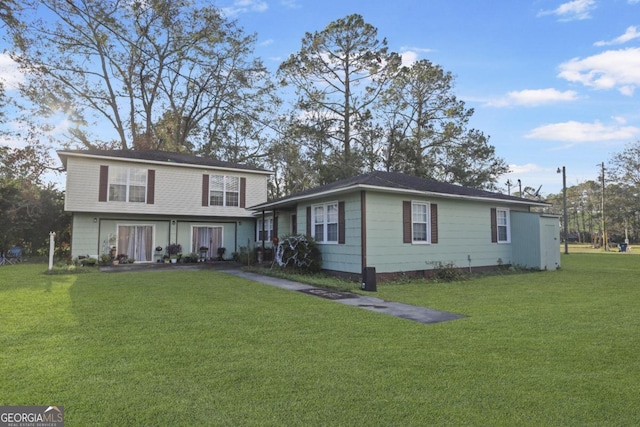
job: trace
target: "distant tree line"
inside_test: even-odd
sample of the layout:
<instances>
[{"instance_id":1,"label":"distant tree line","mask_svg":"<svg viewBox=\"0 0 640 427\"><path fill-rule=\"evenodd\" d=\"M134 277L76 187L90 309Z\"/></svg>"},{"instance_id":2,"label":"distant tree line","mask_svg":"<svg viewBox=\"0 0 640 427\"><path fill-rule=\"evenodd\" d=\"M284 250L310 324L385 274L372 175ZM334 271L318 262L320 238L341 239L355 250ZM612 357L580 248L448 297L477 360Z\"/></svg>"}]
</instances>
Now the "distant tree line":
<instances>
[{"instance_id":1,"label":"distant tree line","mask_svg":"<svg viewBox=\"0 0 640 427\"><path fill-rule=\"evenodd\" d=\"M603 237L603 217L605 230L609 241L615 244L624 242L628 239L630 243L640 243L640 141L628 144L624 150L613 155L606 165L604 177L604 193L602 182L603 178L601 174L595 180L591 180L567 187L567 237L570 242L587 243L594 243ZM563 211L563 193L558 193L547 196L547 201L553 204L553 212L562 215ZM604 200L604 213L601 207Z\"/></svg>"}]
</instances>

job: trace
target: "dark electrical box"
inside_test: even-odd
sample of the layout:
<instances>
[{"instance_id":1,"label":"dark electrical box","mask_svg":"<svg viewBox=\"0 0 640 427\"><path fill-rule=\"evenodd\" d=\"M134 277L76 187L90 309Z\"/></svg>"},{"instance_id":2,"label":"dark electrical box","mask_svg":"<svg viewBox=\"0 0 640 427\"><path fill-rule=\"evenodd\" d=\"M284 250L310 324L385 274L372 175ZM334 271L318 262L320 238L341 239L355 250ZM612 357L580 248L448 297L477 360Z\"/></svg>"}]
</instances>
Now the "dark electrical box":
<instances>
[{"instance_id":1,"label":"dark electrical box","mask_svg":"<svg viewBox=\"0 0 640 427\"><path fill-rule=\"evenodd\" d=\"M361 289L366 291L377 292L376 275L376 271L375 267L364 267L362 275L362 284Z\"/></svg>"}]
</instances>

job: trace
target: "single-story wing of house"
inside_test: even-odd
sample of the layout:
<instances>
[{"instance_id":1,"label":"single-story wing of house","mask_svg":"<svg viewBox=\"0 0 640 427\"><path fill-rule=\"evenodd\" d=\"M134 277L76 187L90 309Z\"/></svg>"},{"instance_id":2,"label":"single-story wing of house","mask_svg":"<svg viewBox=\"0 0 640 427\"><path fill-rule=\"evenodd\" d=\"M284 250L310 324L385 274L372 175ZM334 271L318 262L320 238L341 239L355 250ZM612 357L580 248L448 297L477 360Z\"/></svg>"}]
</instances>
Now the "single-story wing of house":
<instances>
[{"instance_id":1,"label":"single-story wing of house","mask_svg":"<svg viewBox=\"0 0 640 427\"><path fill-rule=\"evenodd\" d=\"M428 275L436 268L447 266L476 271L511 265L529 269L549 270L560 268L559 217L533 211L551 207L544 202L450 184L393 172L374 171L249 207L258 217L258 233L269 238L293 234L306 234L313 237L321 249L323 270L341 275L357 277L375 269L376 277L382 278L399 274ZM271 240L263 237L263 243Z\"/></svg>"}]
</instances>

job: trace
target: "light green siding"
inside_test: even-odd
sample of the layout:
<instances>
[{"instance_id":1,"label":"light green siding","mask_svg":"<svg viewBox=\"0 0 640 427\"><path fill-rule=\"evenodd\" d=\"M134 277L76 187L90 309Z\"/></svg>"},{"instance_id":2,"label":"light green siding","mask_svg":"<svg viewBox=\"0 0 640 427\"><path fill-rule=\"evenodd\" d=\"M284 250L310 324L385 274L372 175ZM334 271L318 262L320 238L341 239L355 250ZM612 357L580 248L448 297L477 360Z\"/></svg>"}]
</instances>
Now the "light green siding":
<instances>
[{"instance_id":1,"label":"light green siding","mask_svg":"<svg viewBox=\"0 0 640 427\"><path fill-rule=\"evenodd\" d=\"M298 232L305 234L307 229L306 218L306 207L312 205L333 202L345 202L345 244L327 243L319 243L319 247L322 255L322 268L324 269L350 273L360 274L362 270L361 263L361 226L360 193L351 193L344 195L338 195L328 198L314 200L312 204L299 204L297 216L299 225Z\"/></svg>"},{"instance_id":2,"label":"light green siding","mask_svg":"<svg viewBox=\"0 0 640 427\"><path fill-rule=\"evenodd\" d=\"M560 267L559 233L560 231L558 217L549 216L541 216L532 213L514 212L512 216L513 258L513 264L520 267L543 270L555 269Z\"/></svg>"},{"instance_id":3,"label":"light green siding","mask_svg":"<svg viewBox=\"0 0 640 427\"><path fill-rule=\"evenodd\" d=\"M367 266L375 267L377 273L423 270L433 269L435 263L452 264L461 268L491 266L501 263L508 264L512 262L512 244L499 244L491 242L491 208L496 208L495 204L484 202L434 198L367 192ZM415 201L433 203L437 204L438 220L438 244L423 244L403 243L403 201Z\"/></svg>"},{"instance_id":4,"label":"light green siding","mask_svg":"<svg viewBox=\"0 0 640 427\"><path fill-rule=\"evenodd\" d=\"M157 261L164 253L165 248L171 243L180 243L184 254L192 252L192 231L194 226L213 227L222 227L222 246L226 248L225 259L231 258L233 253L239 250L239 246L246 246L247 240L253 241L253 234L255 227L253 219L245 219L238 221L232 218L212 219L201 218L181 219L152 216L103 214L98 216L91 214L76 213L73 218L72 247L72 257L85 256L99 256L110 252L111 247L115 246L117 253L118 225L149 225L153 227L153 248L161 247L163 252L154 253L153 261Z\"/></svg>"}]
</instances>

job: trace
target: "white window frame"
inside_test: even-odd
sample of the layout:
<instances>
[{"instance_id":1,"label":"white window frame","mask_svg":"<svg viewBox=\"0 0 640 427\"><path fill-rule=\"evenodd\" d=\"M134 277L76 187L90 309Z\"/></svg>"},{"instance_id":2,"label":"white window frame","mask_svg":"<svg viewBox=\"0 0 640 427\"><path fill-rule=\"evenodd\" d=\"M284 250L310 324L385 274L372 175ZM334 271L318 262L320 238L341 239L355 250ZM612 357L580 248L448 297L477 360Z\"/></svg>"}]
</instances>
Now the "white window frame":
<instances>
[{"instance_id":1,"label":"white window frame","mask_svg":"<svg viewBox=\"0 0 640 427\"><path fill-rule=\"evenodd\" d=\"M268 239L264 240L265 242L269 242L273 240L274 235L273 234L273 229L274 221L273 217L268 217L264 219L265 224L264 231ZM256 242L260 242L264 241L260 238L263 230L263 221L260 217L257 222L256 237Z\"/></svg>"},{"instance_id":2,"label":"white window frame","mask_svg":"<svg viewBox=\"0 0 640 427\"><path fill-rule=\"evenodd\" d=\"M130 167L114 166L109 168L108 189L108 198L109 202L143 203L146 203L147 199L148 183L148 169ZM125 188L124 200L116 200L113 198L112 185L123 185ZM131 190L132 186L144 188L143 193L144 195L142 200L131 200ZM124 182L116 182L116 176L124 176ZM134 180L136 174L140 174L141 179L139 183Z\"/></svg>"},{"instance_id":3,"label":"white window frame","mask_svg":"<svg viewBox=\"0 0 640 427\"><path fill-rule=\"evenodd\" d=\"M209 180L209 206L240 207L240 177L236 176L220 175L210 175ZM222 204L211 204L213 192L222 193ZM230 204L231 194L234 194L235 204ZM222 185L220 188L219 184L221 180Z\"/></svg>"},{"instance_id":4,"label":"white window frame","mask_svg":"<svg viewBox=\"0 0 640 427\"><path fill-rule=\"evenodd\" d=\"M496 208L496 231L497 243L502 244L506 244L511 243L510 220L510 209L506 208ZM502 228L506 237L501 239L501 235L500 231ZM504 214L503 218L500 214Z\"/></svg>"},{"instance_id":5,"label":"white window frame","mask_svg":"<svg viewBox=\"0 0 640 427\"><path fill-rule=\"evenodd\" d=\"M338 244L339 238L339 206L338 201L311 205L311 226L312 234L316 242L323 244ZM330 231L329 233L330 225L332 229L335 227L335 240L329 240ZM317 232L318 227L323 227L320 237ZM332 217L335 217L335 221L333 221Z\"/></svg>"},{"instance_id":6,"label":"white window frame","mask_svg":"<svg viewBox=\"0 0 640 427\"><path fill-rule=\"evenodd\" d=\"M412 201L411 206L411 226L412 244L431 244L431 220L430 203L422 201ZM424 240L416 239L416 224L425 224L426 235ZM416 212L417 206L424 207L426 219L424 220L416 221L416 214L421 212Z\"/></svg>"}]
</instances>

